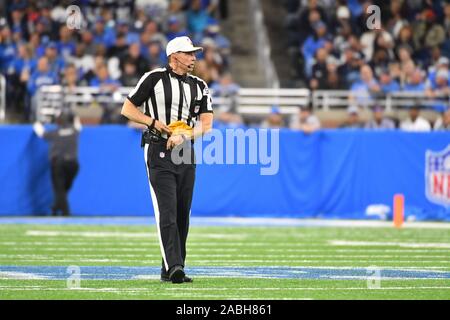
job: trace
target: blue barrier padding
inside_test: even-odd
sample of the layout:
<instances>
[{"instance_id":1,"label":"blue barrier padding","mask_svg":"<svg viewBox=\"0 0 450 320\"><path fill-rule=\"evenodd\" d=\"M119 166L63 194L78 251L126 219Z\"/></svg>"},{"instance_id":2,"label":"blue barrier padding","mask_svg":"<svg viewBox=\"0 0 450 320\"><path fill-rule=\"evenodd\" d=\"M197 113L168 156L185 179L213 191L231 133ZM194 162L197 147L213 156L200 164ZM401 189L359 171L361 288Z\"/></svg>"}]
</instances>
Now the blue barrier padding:
<instances>
[{"instance_id":1,"label":"blue barrier padding","mask_svg":"<svg viewBox=\"0 0 450 320\"><path fill-rule=\"evenodd\" d=\"M202 163L197 165L196 184L191 215L200 216L261 216L311 218L335 218L358 219L368 218L365 211L369 205L386 205L391 207L394 193L402 193L405 197L405 212L408 218L420 220L450 220L450 202L432 202L426 195L426 151L441 152L450 145L450 132L410 133L395 131L380 132L359 130L325 130L309 135L288 130L279 130L279 155L278 172L274 175L261 175L262 169L270 166L266 163L261 165L260 148L256 163L250 163L249 151L252 147L247 142L245 146L246 164L208 164ZM122 126L84 127L80 137L80 170L69 196L72 214L78 216L152 216L153 212L144 160L143 151L140 147L140 131ZM51 185L47 143L34 134L31 126L0 126L0 215L18 216L25 215L49 215L53 196ZM210 156L222 152L217 158L226 162L225 151L211 148L216 140L210 136L196 146L198 158L201 152ZM268 133L269 146L273 133ZM221 132L226 136L224 127Z\"/></svg>"}]
</instances>

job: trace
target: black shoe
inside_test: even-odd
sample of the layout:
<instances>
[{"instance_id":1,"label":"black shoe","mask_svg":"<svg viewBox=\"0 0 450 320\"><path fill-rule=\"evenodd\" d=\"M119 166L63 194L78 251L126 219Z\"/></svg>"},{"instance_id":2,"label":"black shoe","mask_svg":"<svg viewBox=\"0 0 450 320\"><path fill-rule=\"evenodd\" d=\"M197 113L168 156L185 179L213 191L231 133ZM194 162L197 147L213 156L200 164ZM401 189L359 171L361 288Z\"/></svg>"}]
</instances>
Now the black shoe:
<instances>
[{"instance_id":1,"label":"black shoe","mask_svg":"<svg viewBox=\"0 0 450 320\"><path fill-rule=\"evenodd\" d=\"M169 272L169 278L172 283L182 283L184 282L185 274L182 266L180 265L176 265L170 269Z\"/></svg>"},{"instance_id":2,"label":"black shoe","mask_svg":"<svg viewBox=\"0 0 450 320\"><path fill-rule=\"evenodd\" d=\"M168 274L166 272L165 274L161 274L160 281L163 282L170 282L170 279Z\"/></svg>"},{"instance_id":3,"label":"black shoe","mask_svg":"<svg viewBox=\"0 0 450 320\"><path fill-rule=\"evenodd\" d=\"M163 282L169 282L171 281L168 275L166 274L161 274L160 281ZM193 279L187 276L185 276L183 280L184 283L192 283L193 281Z\"/></svg>"}]
</instances>

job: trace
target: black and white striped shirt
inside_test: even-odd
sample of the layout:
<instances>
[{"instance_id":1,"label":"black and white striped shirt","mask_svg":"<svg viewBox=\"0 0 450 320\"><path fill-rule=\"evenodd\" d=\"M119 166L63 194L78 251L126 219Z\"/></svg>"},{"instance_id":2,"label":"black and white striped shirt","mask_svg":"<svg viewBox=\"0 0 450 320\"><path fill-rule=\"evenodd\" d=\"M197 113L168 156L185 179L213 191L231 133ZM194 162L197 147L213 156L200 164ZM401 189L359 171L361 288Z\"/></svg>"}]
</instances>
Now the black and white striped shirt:
<instances>
[{"instance_id":1,"label":"black and white striped shirt","mask_svg":"<svg viewBox=\"0 0 450 320\"><path fill-rule=\"evenodd\" d=\"M143 75L134 89L130 93L127 98L137 107L144 105L144 113L149 116L156 119L167 125L175 121L182 120L192 127L194 126L196 117L202 113L213 112L211 96L207 84L201 79L195 76L189 75L181 76L175 73L171 69L169 65L165 67L156 69Z\"/></svg>"}]
</instances>

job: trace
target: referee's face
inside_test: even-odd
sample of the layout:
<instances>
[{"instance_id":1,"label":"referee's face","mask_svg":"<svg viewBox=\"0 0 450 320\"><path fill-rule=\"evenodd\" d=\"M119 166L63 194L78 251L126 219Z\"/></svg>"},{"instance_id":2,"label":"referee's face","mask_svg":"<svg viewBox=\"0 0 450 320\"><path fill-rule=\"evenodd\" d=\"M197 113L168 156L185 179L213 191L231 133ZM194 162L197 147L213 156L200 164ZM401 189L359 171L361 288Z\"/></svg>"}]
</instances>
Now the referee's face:
<instances>
[{"instance_id":1,"label":"referee's face","mask_svg":"<svg viewBox=\"0 0 450 320\"><path fill-rule=\"evenodd\" d=\"M195 64L196 59L195 52L179 52L175 54L177 59L180 63L180 67L186 71L184 72L191 72L194 70Z\"/></svg>"}]
</instances>

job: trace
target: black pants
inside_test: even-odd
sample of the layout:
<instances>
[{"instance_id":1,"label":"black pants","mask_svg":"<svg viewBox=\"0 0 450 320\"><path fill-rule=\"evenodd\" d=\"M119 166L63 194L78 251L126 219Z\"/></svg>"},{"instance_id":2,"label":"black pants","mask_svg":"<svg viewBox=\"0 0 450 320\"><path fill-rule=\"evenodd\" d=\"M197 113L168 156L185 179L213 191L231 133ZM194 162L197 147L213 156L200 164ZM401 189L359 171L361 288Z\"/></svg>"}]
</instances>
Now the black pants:
<instances>
[{"instance_id":1,"label":"black pants","mask_svg":"<svg viewBox=\"0 0 450 320\"><path fill-rule=\"evenodd\" d=\"M54 203L52 209L52 215L57 215L58 211L61 211L62 215L66 216L70 215L70 211L68 202L67 198L67 194L71 187L74 179L75 178L79 168L78 162L75 160L67 160L55 158L51 160L51 173L54 195Z\"/></svg>"},{"instance_id":2,"label":"black pants","mask_svg":"<svg viewBox=\"0 0 450 320\"><path fill-rule=\"evenodd\" d=\"M162 138L161 142L145 144L144 153L150 185L151 194L163 260L163 264L162 273L166 272L175 265L185 265L186 251L186 243L189 226L189 221L195 178L195 167L193 151L188 141L183 146L191 153L191 163L175 164L171 158L171 151L166 149L166 140Z\"/></svg>"}]
</instances>

